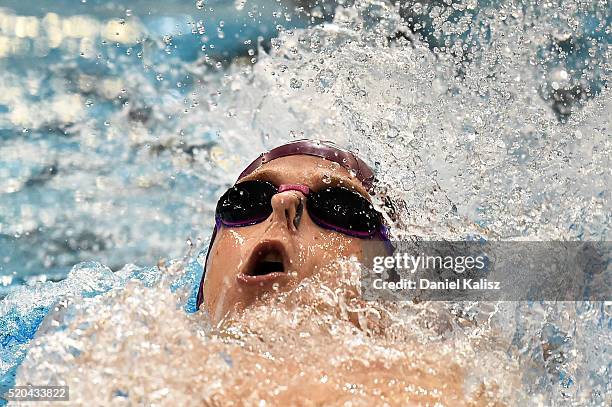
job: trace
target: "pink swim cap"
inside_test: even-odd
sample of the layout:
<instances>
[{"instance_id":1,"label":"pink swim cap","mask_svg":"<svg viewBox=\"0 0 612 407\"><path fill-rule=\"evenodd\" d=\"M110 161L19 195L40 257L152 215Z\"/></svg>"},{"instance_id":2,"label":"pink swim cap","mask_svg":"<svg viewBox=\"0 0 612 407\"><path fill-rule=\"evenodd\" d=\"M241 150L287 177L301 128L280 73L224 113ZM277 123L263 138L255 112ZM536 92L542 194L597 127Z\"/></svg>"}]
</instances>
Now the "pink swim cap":
<instances>
[{"instance_id":1,"label":"pink swim cap","mask_svg":"<svg viewBox=\"0 0 612 407\"><path fill-rule=\"evenodd\" d=\"M315 141L304 139L285 144L275 148L266 153L263 153L256 159L238 176L238 181L264 164L278 158L294 155L307 155L319 157L335 162L339 164L348 170L369 190L372 186L374 178L374 174L370 167L353 152L343 149L328 141Z\"/></svg>"}]
</instances>

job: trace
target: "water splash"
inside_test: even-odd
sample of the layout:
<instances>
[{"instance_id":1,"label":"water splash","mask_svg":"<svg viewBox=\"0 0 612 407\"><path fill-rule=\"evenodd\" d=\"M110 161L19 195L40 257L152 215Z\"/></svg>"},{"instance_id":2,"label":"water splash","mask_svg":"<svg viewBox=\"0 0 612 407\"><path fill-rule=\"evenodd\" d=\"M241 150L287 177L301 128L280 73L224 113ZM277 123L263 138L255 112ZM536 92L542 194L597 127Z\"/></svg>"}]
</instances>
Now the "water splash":
<instances>
[{"instance_id":1,"label":"water splash","mask_svg":"<svg viewBox=\"0 0 612 407\"><path fill-rule=\"evenodd\" d=\"M360 152L378 170L379 188L376 200L392 200L396 211L387 213L395 237L414 236L427 239L526 239L608 240L610 236L610 90L609 11L602 3L548 2L544 13L535 2L520 5L467 2L408 3L399 9L386 2L358 1L336 9L334 23L303 29L286 30L271 42L269 53L259 52L256 64L239 60L222 72L196 64L152 61L155 71L151 81L140 67L126 65L116 94L129 94L129 105L115 102L115 95L100 85L67 91L63 84L53 84L59 105L95 91L94 104L83 108L110 107L93 115L110 126L96 126L77 112L67 128L62 118L44 119L24 134L1 133L17 144L3 149L21 148L30 163L26 170L11 165L1 187L22 191L28 182L47 186L2 201L19 222L8 224L8 235L34 233L34 226L65 224L76 231L75 250L87 242L93 248L98 240L81 237L80 232L94 229L118 256L151 258L156 241L159 252L176 244L177 235L199 235L203 219L212 219L213 200L256 153L286 140L305 137L329 139ZM325 281L306 282L305 288L252 310L251 316L236 317L218 332L207 327L200 314L187 315L179 309L194 307L185 293L172 294L155 269L145 287L137 283L103 285L106 295L75 300L47 319L59 318L63 331L44 328L24 363L19 380L76 379L78 370L67 371L76 363L89 380L78 382L78 394L96 396L93 378L104 384L104 395L122 400L162 400L187 394L197 400L215 400L215 394L252 400L282 400L282 377L294 377L291 368L299 365L307 371L287 388L310 397L322 385L333 394L379 397L381 382L353 383L344 369L353 361L358 370L380 359L394 370L407 354L417 360L406 368L426 373L429 365L450 376L448 393L434 393L439 383L424 382L428 397L472 396L483 382L488 396L502 401L549 405L610 405L611 308L607 303L439 303L414 306L349 304L366 312L352 321L345 303ZM3 354L3 366L12 369L28 348L28 342L47 310L26 309L13 313L8 338L19 346ZM77 187L69 197L79 204L73 219L57 219L57 210L27 210L30 195L64 203L66 188L54 189L71 179ZM5 304L49 306L64 293L48 282L6 299ZM55 150L44 137L33 135L51 123L60 128L57 165L36 152ZM398 333L367 330L378 314L393 317ZM94 283L86 273L65 280L78 292ZM127 373L138 364L155 374L145 383ZM82 73L58 64L55 69L83 79L84 84L93 82ZM46 369L35 369L52 352L60 356ZM125 223L100 213L118 213L117 207L127 211ZM248 375L270 381L271 387L251 385ZM391 384L390 398L404 393L400 381ZM18 83L17 89L29 89L22 78L14 75L7 83ZM136 230L147 237L137 245L129 235ZM94 172L101 171L94 188L87 188ZM134 202L121 190L140 191ZM97 344L109 344L108 361ZM487 372L502 362L508 371ZM452 359L459 371L443 370ZM42 238L45 254L53 242ZM97 314L108 316L108 330ZM159 202L167 202L167 210L158 212ZM427 349L433 359L418 359ZM297 349L288 354L278 343ZM193 392L194 382L207 384ZM406 391L416 398L418 388ZM409 369L402 378L416 376ZM162 72L164 81L153 79ZM170 198L156 200L160 193Z\"/></svg>"},{"instance_id":2,"label":"water splash","mask_svg":"<svg viewBox=\"0 0 612 407\"><path fill-rule=\"evenodd\" d=\"M47 316L20 369L16 383L47 381L69 385L74 404L117 402L132 404L169 403L186 404L215 403L228 404L294 403L301 399L313 403L339 404L355 399L360 406L378 402L397 403L408 398L417 402L436 401L448 404L485 404L487 400L509 401L518 395L511 393L512 386L518 385L517 365L504 353L504 347L493 348L481 329L456 331L459 318L453 318L440 307L367 303L359 298L359 268L348 262L344 267L307 280L289 292L275 293L244 313L224 321L219 327L210 327L201 313L186 314L180 310L190 290L170 292L168 281L183 275L182 267L167 268L159 282L148 288L137 282L130 282L124 287L93 298L82 299L59 306ZM488 359L498 362L486 369L477 363Z\"/></svg>"}]
</instances>

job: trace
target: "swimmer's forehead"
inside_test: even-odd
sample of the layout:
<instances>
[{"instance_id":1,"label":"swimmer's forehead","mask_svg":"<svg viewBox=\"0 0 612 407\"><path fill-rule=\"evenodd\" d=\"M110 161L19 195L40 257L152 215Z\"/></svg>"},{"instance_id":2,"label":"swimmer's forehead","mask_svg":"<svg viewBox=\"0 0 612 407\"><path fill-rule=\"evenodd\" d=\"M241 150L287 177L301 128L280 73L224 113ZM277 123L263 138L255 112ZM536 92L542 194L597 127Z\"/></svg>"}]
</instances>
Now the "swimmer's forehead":
<instances>
[{"instance_id":1,"label":"swimmer's forehead","mask_svg":"<svg viewBox=\"0 0 612 407\"><path fill-rule=\"evenodd\" d=\"M250 174L240 179L238 182L250 180L263 180L271 182L276 185L287 184L298 184L305 185L314 190L330 186L344 186L352 189L369 198L369 196L366 189L356 177L351 175L347 169L335 162L318 157L303 155L294 155L275 159L263 165L255 170Z\"/></svg>"}]
</instances>

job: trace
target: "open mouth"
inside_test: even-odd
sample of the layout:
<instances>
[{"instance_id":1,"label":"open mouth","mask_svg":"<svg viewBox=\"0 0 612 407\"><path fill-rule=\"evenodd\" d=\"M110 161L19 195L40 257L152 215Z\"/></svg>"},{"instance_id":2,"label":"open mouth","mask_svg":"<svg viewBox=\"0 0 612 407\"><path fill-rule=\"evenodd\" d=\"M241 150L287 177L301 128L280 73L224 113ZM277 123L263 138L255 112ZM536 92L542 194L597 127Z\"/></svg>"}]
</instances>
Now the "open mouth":
<instances>
[{"instance_id":1,"label":"open mouth","mask_svg":"<svg viewBox=\"0 0 612 407\"><path fill-rule=\"evenodd\" d=\"M255 276L261 276L272 273L277 272L284 272L283 258L281 253L275 250L265 253L261 259L257 261L254 268L249 271L248 275Z\"/></svg>"},{"instance_id":2,"label":"open mouth","mask_svg":"<svg viewBox=\"0 0 612 407\"><path fill-rule=\"evenodd\" d=\"M287 269L286 267L287 259L283 246L279 243L275 242L263 242L254 249L243 271L238 274L237 278L239 282L247 284L259 284L277 279L284 275Z\"/></svg>"}]
</instances>

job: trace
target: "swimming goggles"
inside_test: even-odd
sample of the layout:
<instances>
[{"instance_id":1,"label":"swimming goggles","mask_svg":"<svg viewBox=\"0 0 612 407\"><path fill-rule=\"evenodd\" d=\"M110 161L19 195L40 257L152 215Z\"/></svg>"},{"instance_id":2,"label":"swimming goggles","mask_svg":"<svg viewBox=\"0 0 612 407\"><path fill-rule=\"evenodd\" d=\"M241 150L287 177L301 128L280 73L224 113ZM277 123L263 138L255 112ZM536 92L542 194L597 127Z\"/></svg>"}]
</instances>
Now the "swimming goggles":
<instances>
[{"instance_id":1,"label":"swimming goggles","mask_svg":"<svg viewBox=\"0 0 612 407\"><path fill-rule=\"evenodd\" d=\"M305 208L313 222L323 228L333 230L351 236L361 238L372 238L379 231L383 229L382 216L363 195L349 188L341 186L330 186L314 191L303 185L283 185L277 186L270 182L261 180L250 180L235 184L222 195L216 207L216 221L228 227L238 227L247 226L263 222L273 213L272 198L276 194L289 190L297 190L305 195Z\"/></svg>"}]
</instances>

